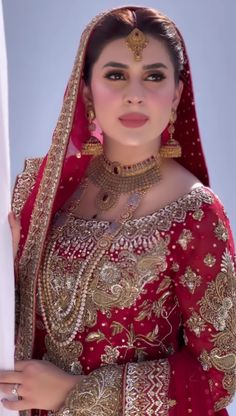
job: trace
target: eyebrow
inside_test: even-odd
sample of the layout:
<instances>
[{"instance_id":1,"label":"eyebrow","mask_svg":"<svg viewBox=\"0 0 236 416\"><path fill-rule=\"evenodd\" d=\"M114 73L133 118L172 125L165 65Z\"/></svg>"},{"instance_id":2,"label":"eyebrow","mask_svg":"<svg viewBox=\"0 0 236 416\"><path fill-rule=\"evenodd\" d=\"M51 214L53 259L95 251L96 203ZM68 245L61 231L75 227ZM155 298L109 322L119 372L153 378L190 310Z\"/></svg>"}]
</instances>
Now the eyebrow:
<instances>
[{"instance_id":1,"label":"eyebrow","mask_svg":"<svg viewBox=\"0 0 236 416\"><path fill-rule=\"evenodd\" d=\"M126 69L130 68L128 66L128 65L123 64L118 62L111 61L104 65L103 68L108 67L112 67ZM147 70L150 69L154 69L161 68L168 69L166 65L162 63L154 63L152 64L143 66L143 69Z\"/></svg>"}]
</instances>

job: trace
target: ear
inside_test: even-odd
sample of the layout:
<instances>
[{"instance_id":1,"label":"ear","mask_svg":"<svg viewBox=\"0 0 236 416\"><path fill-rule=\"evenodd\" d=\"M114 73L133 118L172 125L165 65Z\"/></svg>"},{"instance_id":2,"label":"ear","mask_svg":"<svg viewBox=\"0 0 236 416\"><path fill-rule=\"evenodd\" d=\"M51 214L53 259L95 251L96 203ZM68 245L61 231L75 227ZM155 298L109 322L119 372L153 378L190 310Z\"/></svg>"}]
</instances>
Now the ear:
<instances>
[{"instance_id":1,"label":"ear","mask_svg":"<svg viewBox=\"0 0 236 416\"><path fill-rule=\"evenodd\" d=\"M85 105L88 105L93 103L93 99L92 94L90 87L84 84L82 92L82 94Z\"/></svg>"},{"instance_id":2,"label":"ear","mask_svg":"<svg viewBox=\"0 0 236 416\"><path fill-rule=\"evenodd\" d=\"M179 104L181 97L184 85L183 81L181 80L180 79L175 89L175 92L173 100L173 109L177 110L177 108Z\"/></svg>"}]
</instances>

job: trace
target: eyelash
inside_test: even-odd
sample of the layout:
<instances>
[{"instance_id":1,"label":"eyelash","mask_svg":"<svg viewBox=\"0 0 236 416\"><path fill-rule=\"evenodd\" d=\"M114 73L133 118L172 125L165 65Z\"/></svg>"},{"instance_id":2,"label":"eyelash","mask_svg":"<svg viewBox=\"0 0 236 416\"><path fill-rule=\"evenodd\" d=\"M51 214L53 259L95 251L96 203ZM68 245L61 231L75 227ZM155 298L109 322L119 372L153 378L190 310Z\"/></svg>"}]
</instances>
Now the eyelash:
<instances>
[{"instance_id":1,"label":"eyelash","mask_svg":"<svg viewBox=\"0 0 236 416\"><path fill-rule=\"evenodd\" d=\"M112 81L121 81L120 76L124 76L125 75L121 72L117 71L111 71L106 74L105 77L106 78ZM147 77L155 76L156 78L155 80L152 80L152 82L160 82L166 78L164 74L160 72L156 72L154 73L150 73ZM110 78L112 75L119 76L119 78L114 79ZM158 76L159 79L157 79Z\"/></svg>"}]
</instances>

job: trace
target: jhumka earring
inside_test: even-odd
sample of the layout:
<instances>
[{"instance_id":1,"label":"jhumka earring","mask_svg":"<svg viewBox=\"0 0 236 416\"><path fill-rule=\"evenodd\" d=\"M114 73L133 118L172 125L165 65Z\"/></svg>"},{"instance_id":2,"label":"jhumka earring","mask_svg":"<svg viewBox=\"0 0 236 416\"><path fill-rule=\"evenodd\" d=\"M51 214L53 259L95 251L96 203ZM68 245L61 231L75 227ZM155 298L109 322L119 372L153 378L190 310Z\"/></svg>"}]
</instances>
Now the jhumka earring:
<instances>
[{"instance_id":1,"label":"jhumka earring","mask_svg":"<svg viewBox=\"0 0 236 416\"><path fill-rule=\"evenodd\" d=\"M178 141L172 138L175 131L175 127L174 124L177 118L176 110L172 110L170 121L169 125L167 129L169 134L169 138L167 142L161 146L160 151L160 156L164 158L176 158L181 157L182 151L181 147Z\"/></svg>"},{"instance_id":2,"label":"jhumka earring","mask_svg":"<svg viewBox=\"0 0 236 416\"><path fill-rule=\"evenodd\" d=\"M83 146L81 152L82 155L87 155L96 156L100 155L103 151L102 145L98 139L92 135L91 135L87 141ZM86 110L86 114L88 121L89 125L88 128L90 132L93 132L96 128L96 126L94 122L93 122L95 118L95 113L93 107L89 105Z\"/></svg>"},{"instance_id":3,"label":"jhumka earring","mask_svg":"<svg viewBox=\"0 0 236 416\"><path fill-rule=\"evenodd\" d=\"M148 42L148 41L143 32L137 28L136 28L132 30L132 31L128 36L125 41L127 45L132 51L134 53L134 57L135 61L141 61L142 59L142 53L143 49L147 46Z\"/></svg>"}]
</instances>

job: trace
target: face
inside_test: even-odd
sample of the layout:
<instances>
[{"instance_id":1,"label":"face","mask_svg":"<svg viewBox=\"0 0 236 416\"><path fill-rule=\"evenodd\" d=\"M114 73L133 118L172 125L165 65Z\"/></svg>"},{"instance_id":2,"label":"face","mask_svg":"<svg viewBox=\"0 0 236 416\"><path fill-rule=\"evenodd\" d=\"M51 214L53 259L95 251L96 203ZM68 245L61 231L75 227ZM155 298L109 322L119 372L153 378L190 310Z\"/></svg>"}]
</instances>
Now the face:
<instances>
[{"instance_id":1,"label":"face","mask_svg":"<svg viewBox=\"0 0 236 416\"><path fill-rule=\"evenodd\" d=\"M148 44L143 50L142 61L135 61L133 52L128 48L123 38L111 42L105 46L93 67L90 87L84 87L84 97L86 103L92 103L95 111L97 121L103 133L106 140L113 140L127 146L139 146L158 139L169 122L172 109L177 109L183 86L181 80L177 86L174 77L174 68L170 57L164 45L157 39L147 36Z\"/></svg>"}]
</instances>

